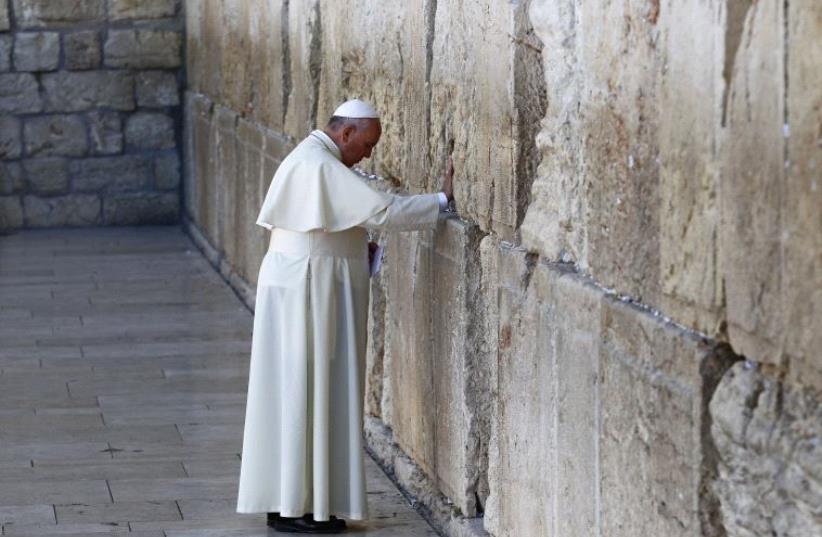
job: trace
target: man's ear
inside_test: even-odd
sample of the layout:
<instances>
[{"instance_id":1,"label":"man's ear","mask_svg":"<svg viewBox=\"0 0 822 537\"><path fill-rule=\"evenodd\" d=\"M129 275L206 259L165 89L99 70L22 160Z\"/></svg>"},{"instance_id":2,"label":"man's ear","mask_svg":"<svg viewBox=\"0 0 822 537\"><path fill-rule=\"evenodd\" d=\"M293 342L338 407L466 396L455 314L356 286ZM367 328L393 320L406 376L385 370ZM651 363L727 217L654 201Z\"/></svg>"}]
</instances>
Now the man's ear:
<instances>
[{"instance_id":1,"label":"man's ear","mask_svg":"<svg viewBox=\"0 0 822 537\"><path fill-rule=\"evenodd\" d=\"M341 136L343 142L347 143L356 130L356 126L349 124L344 127L342 131Z\"/></svg>"}]
</instances>

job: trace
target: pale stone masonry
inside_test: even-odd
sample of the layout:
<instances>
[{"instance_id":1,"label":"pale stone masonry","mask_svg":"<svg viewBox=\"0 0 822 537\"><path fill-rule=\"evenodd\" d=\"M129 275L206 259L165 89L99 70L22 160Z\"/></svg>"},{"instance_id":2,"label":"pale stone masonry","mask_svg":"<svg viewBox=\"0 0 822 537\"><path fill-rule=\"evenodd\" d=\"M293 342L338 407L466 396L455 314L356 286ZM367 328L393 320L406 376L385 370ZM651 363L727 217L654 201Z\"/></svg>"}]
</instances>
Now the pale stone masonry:
<instances>
[{"instance_id":1,"label":"pale stone masonry","mask_svg":"<svg viewBox=\"0 0 822 537\"><path fill-rule=\"evenodd\" d=\"M383 137L368 166L408 193L435 190L446 153L455 158L458 215L431 232L383 235L388 257L383 273L372 281L365 430L372 450L448 535L634 537L647 535L725 537L822 535L822 419L819 414L822 397L822 192L818 138L822 121L822 25L815 0L751 2L654 2L363 0L355 2L190 0L187 7L184 210L187 228L212 261L250 302L267 237L253 222L276 166L290 149L347 97L372 101L383 115Z\"/></svg>"},{"instance_id":2,"label":"pale stone masonry","mask_svg":"<svg viewBox=\"0 0 822 537\"><path fill-rule=\"evenodd\" d=\"M1 0L0 5L0 209L0 232L32 227L173 223L179 220L180 191L179 140L181 136L181 110L183 7L178 0L135 2L131 0Z\"/></svg>"}]
</instances>

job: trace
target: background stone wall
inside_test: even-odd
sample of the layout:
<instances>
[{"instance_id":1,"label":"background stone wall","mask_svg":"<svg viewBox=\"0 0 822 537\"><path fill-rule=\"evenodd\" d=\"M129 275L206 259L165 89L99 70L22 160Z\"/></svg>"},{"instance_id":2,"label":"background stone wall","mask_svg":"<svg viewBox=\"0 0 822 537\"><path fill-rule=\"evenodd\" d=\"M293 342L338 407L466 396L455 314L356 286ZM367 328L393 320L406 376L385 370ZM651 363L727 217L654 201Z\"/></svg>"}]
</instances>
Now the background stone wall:
<instances>
[{"instance_id":1,"label":"background stone wall","mask_svg":"<svg viewBox=\"0 0 822 537\"><path fill-rule=\"evenodd\" d=\"M371 449L446 534L512 536L804 536L822 533L822 426L819 415L822 386L822 192L818 168L822 158L822 13L812 0L642 2L369 0L355 2L190 0L186 5L188 81L185 105L185 215L187 227L214 262L250 301L267 234L253 223L273 172L290 149L347 97L372 101L383 114L384 136L367 167L386 177L391 187L410 192L435 191L446 154L454 155L459 215L431 232L383 235L390 261L372 282L365 429Z\"/></svg>"},{"instance_id":2,"label":"background stone wall","mask_svg":"<svg viewBox=\"0 0 822 537\"><path fill-rule=\"evenodd\" d=\"M0 230L34 227L175 223L179 221L180 162L178 142L181 138L180 90L183 80L183 15L179 0L0 0Z\"/></svg>"}]
</instances>

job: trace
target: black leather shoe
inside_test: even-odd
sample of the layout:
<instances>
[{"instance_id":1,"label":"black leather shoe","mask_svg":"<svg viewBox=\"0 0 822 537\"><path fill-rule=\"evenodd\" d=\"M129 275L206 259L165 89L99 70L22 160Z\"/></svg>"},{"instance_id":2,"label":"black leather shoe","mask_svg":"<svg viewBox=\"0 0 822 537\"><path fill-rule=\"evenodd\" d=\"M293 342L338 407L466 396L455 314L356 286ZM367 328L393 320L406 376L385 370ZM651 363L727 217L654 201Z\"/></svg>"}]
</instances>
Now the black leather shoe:
<instances>
[{"instance_id":1,"label":"black leather shoe","mask_svg":"<svg viewBox=\"0 0 822 537\"><path fill-rule=\"evenodd\" d=\"M304 533L327 534L344 532L346 528L346 524L344 520L331 516L328 521L315 521L310 514L300 518L293 518L281 517L275 522L273 527L277 531L287 533Z\"/></svg>"},{"instance_id":2,"label":"black leather shoe","mask_svg":"<svg viewBox=\"0 0 822 537\"><path fill-rule=\"evenodd\" d=\"M273 527L276 522L276 521L281 520L280 514L276 512L271 512L267 513L267 524L268 526Z\"/></svg>"}]
</instances>

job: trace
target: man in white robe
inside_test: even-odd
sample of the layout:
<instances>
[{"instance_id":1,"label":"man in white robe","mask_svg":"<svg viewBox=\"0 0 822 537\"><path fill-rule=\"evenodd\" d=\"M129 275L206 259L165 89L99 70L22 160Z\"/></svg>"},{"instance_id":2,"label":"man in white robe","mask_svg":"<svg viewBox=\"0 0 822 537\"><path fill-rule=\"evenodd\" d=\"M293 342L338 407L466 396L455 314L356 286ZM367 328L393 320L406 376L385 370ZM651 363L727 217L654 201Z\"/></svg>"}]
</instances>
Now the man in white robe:
<instances>
[{"instance_id":1,"label":"man in white robe","mask_svg":"<svg viewBox=\"0 0 822 537\"><path fill-rule=\"evenodd\" d=\"M374 108L356 99L340 106L324 130L315 130L290 153L276 171L256 223L271 230L271 243L259 271L237 511L241 513L268 513L269 524L280 532L329 533L345 530L344 518L359 520L367 518L362 438L363 391L369 293L369 248L366 229L415 230L435 226L439 215L452 197L452 167L443 176L443 192L401 197L372 189L349 168L370 154L381 136L381 126Z\"/></svg>"}]
</instances>

